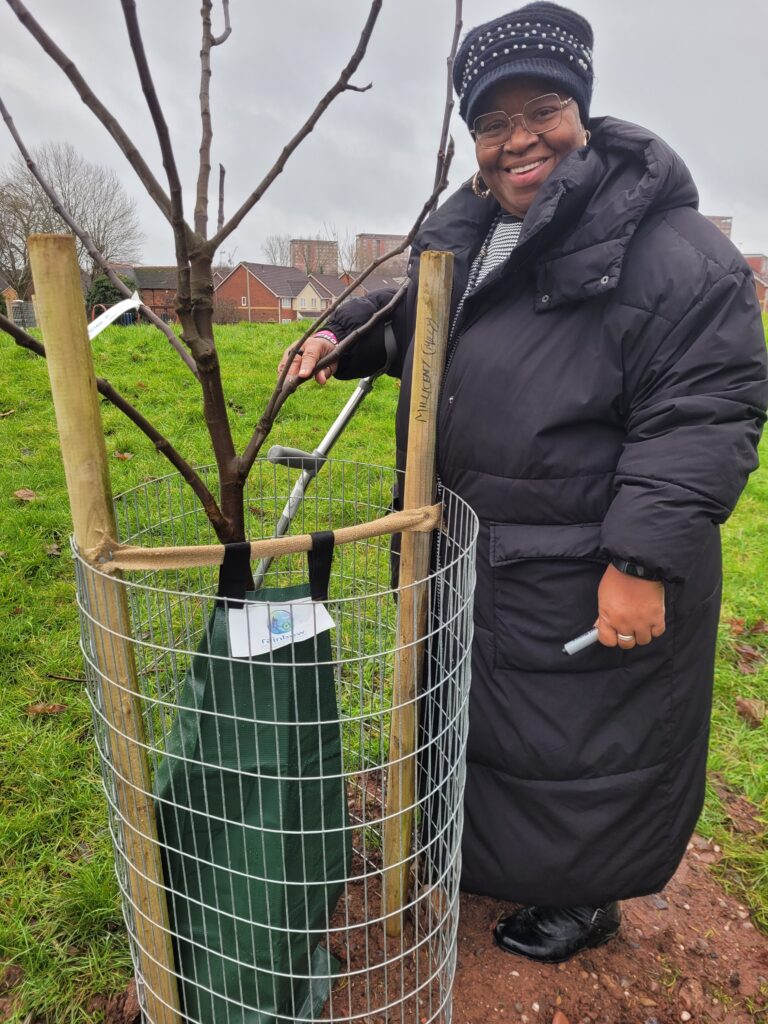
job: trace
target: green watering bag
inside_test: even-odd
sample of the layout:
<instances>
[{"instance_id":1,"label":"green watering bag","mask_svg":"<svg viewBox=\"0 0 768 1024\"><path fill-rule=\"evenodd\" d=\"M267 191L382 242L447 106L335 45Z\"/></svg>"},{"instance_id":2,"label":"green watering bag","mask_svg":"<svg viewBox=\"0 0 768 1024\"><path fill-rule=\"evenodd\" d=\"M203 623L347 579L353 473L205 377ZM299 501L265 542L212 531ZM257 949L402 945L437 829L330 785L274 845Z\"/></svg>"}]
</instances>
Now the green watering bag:
<instances>
[{"instance_id":1,"label":"green watering bag","mask_svg":"<svg viewBox=\"0 0 768 1024\"><path fill-rule=\"evenodd\" d=\"M268 656L244 660L230 659L226 607L216 606L208 630L186 674L179 706L156 777L159 822L183 1008L187 1019L202 1024L265 1024L319 1013L329 994L337 963L321 943L350 869L351 849L330 638L328 632L271 652ZM243 571L250 577L245 545L228 545L218 595L243 597ZM302 585L244 594L249 601L285 603L310 596L310 586ZM311 575L312 595L327 593L332 538L323 584ZM239 562L240 582L233 585L232 565Z\"/></svg>"}]
</instances>

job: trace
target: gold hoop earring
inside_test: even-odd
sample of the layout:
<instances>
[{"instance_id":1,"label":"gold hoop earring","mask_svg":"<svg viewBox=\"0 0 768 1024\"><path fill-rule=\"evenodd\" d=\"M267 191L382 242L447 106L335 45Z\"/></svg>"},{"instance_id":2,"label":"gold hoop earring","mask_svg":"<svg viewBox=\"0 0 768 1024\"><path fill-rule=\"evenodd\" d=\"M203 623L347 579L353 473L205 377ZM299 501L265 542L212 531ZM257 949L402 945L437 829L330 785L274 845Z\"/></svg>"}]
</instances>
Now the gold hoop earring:
<instances>
[{"instance_id":1,"label":"gold hoop earring","mask_svg":"<svg viewBox=\"0 0 768 1024\"><path fill-rule=\"evenodd\" d=\"M585 130L585 141L584 145L588 145L591 138L591 134L590 130L586 129Z\"/></svg>"},{"instance_id":2,"label":"gold hoop earring","mask_svg":"<svg viewBox=\"0 0 768 1024\"><path fill-rule=\"evenodd\" d=\"M486 185L485 190L481 190L480 184L481 180L484 186L486 184L481 177L479 169L474 175L472 179L472 191L478 198L487 199L491 194L491 190Z\"/></svg>"}]
</instances>

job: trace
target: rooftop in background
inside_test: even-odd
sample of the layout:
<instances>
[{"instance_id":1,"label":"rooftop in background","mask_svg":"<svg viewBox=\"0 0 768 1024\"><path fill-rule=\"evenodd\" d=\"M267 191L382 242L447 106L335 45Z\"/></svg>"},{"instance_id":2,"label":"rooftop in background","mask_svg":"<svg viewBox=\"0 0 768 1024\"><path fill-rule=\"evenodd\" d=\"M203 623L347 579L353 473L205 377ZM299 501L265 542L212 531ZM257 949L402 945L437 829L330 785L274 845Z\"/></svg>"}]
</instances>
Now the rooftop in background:
<instances>
[{"instance_id":1,"label":"rooftop in background","mask_svg":"<svg viewBox=\"0 0 768 1024\"><path fill-rule=\"evenodd\" d=\"M173 266L138 266L114 262L109 265L118 275L130 279L138 289L152 289L177 291L177 268Z\"/></svg>"},{"instance_id":2,"label":"rooftop in background","mask_svg":"<svg viewBox=\"0 0 768 1024\"><path fill-rule=\"evenodd\" d=\"M277 296L296 298L307 284L309 278L299 268L242 261L242 265L246 267L249 272L255 276L271 291Z\"/></svg>"},{"instance_id":3,"label":"rooftop in background","mask_svg":"<svg viewBox=\"0 0 768 1024\"><path fill-rule=\"evenodd\" d=\"M361 286L366 292L370 292L388 288L398 289L406 279L404 276L380 276L376 274L371 274L363 281Z\"/></svg>"},{"instance_id":4,"label":"rooftop in background","mask_svg":"<svg viewBox=\"0 0 768 1024\"><path fill-rule=\"evenodd\" d=\"M333 275L310 273L310 279L319 285L322 290L334 298L339 296L347 287L339 277Z\"/></svg>"}]
</instances>

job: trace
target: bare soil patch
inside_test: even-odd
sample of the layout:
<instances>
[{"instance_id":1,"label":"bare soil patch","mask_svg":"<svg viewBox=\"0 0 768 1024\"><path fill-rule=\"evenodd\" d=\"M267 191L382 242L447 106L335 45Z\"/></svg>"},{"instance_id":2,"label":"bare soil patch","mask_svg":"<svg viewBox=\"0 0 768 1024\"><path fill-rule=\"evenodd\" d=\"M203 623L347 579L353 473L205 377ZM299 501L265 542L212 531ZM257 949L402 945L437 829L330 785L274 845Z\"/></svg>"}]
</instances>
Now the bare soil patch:
<instances>
[{"instance_id":1,"label":"bare soil patch","mask_svg":"<svg viewBox=\"0 0 768 1024\"><path fill-rule=\"evenodd\" d=\"M722 857L719 849L695 835L677 873L662 894L624 902L621 935L600 949L583 953L564 965L542 966L504 953L493 944L492 927L499 916L513 908L492 899L462 893L452 1024L483 1024L506 1021L524 1024L676 1024L680 1022L739 1024L768 1023L768 937L755 928L747 906L725 893L710 868ZM352 1013L363 1024L389 1024L381 1014L365 1015L371 981L384 992L392 985L413 988L407 967L381 978L369 978L332 997L344 1017ZM380 925L361 929L355 938L332 950L346 966L364 968L366 951L370 962L381 962L384 938ZM124 992L95 999L90 1008L96 1020L102 1017L106 1024L141 1024L134 982ZM11 964L0 972L0 1021L8 1020L19 1010L17 989L23 976L19 968ZM406 1001L403 1012L416 1024L430 1017L430 994L423 991L419 1000ZM338 910L357 917L355 892L346 897L353 905ZM747 826L748 807L739 805L741 829ZM55 1024L29 1013L28 1024ZM403 941L411 944L415 922L410 921ZM419 922L420 931L429 931L429 922Z\"/></svg>"},{"instance_id":2,"label":"bare soil patch","mask_svg":"<svg viewBox=\"0 0 768 1024\"><path fill-rule=\"evenodd\" d=\"M454 993L454 1021L458 1024L483 1024L490 1021L519 1021L523 1024L663 1024L682 1021L746 1024L768 1020L768 938L754 927L747 907L724 893L709 867L721 858L718 849L696 835L677 873L662 894L624 902L621 935L603 947L579 955L568 963L555 966L538 965L496 949L490 932L498 916L511 908L492 899L462 895L458 963Z\"/></svg>"}]
</instances>

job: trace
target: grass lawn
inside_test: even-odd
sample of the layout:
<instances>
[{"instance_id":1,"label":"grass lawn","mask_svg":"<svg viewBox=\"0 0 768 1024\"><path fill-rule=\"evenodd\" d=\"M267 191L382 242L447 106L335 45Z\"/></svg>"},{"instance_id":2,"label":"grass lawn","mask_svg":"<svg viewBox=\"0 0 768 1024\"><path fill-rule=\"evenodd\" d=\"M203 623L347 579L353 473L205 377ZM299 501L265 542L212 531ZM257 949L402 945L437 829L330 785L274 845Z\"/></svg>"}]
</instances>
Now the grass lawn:
<instances>
[{"instance_id":1,"label":"grass lawn","mask_svg":"<svg viewBox=\"0 0 768 1024\"><path fill-rule=\"evenodd\" d=\"M105 810L82 677L71 559L68 555L69 513L44 362L0 334L0 434L4 456L0 470L0 610L3 626L2 651L0 867L3 895L0 905L0 963L15 963L24 971L15 1011L0 1004L0 1020L24 1021L30 1013L57 1024L99 1020L87 1007L94 994L122 990L131 972L110 853ZM751 730L736 713L736 697L768 698L768 632L749 632L751 627L768 617L768 468L762 467L753 477L739 507L724 531L726 587L719 641L711 768L737 793L764 809L768 795L768 723ZM212 462L202 425L196 383L161 336L149 328L110 328L94 343L97 370L147 414L191 462ZM295 326L240 325L220 329L220 353L237 448L242 449L271 389L279 354L297 334ZM768 929L768 851L763 841L731 830L724 804L712 787L699 829L723 848L722 875L758 911L758 920ZM398 387L388 379L380 381L333 452L341 458L391 465L394 457L393 416ZM333 381L323 390L312 384L302 388L282 412L270 441L311 448L318 442L355 385ZM132 456L110 459L115 494L171 469L121 413L102 403L108 453ZM35 492L35 500L23 501L13 494L24 487ZM768 439L762 450L768 465Z\"/></svg>"}]
</instances>

